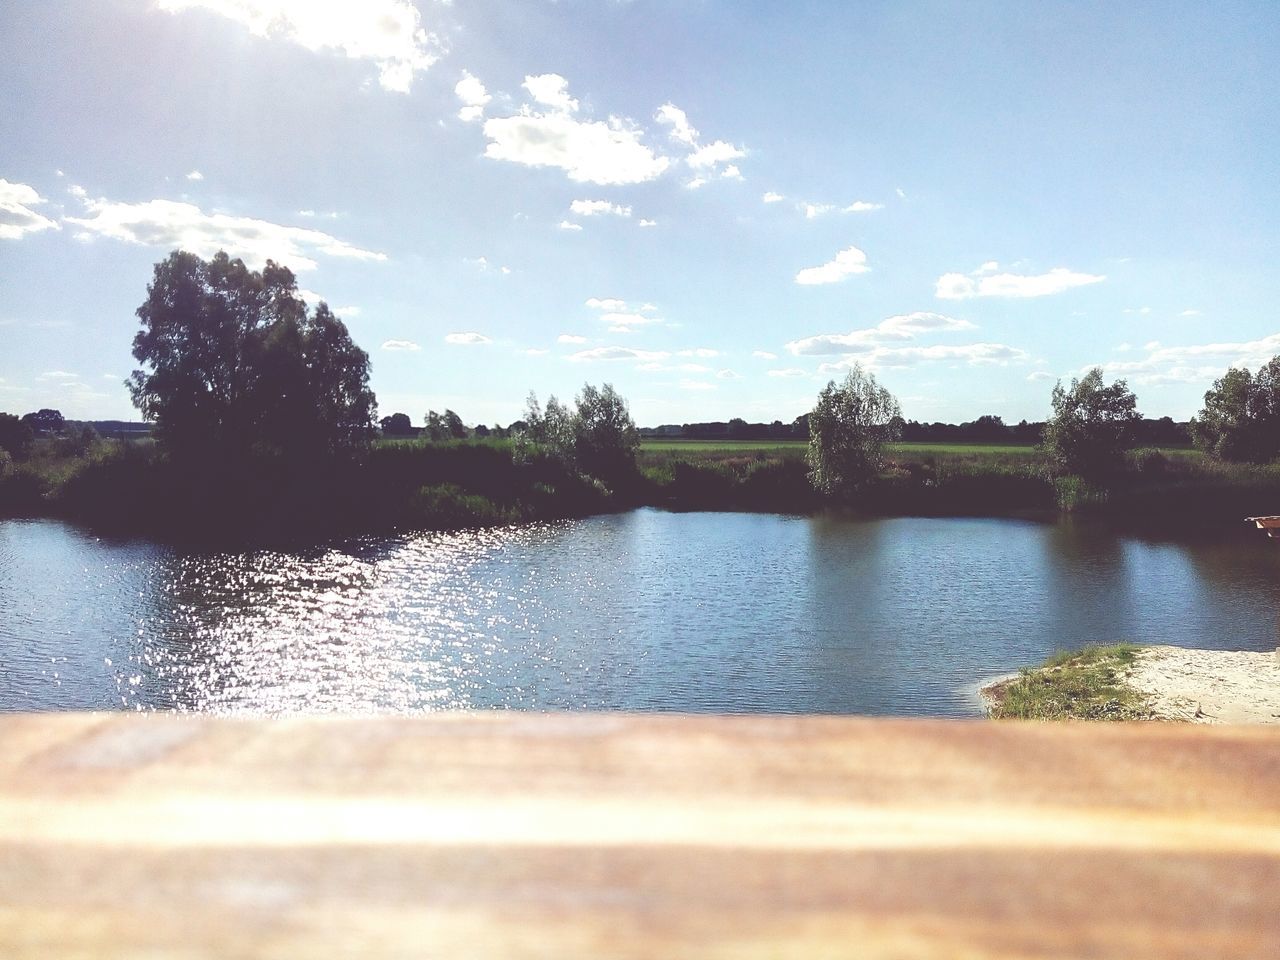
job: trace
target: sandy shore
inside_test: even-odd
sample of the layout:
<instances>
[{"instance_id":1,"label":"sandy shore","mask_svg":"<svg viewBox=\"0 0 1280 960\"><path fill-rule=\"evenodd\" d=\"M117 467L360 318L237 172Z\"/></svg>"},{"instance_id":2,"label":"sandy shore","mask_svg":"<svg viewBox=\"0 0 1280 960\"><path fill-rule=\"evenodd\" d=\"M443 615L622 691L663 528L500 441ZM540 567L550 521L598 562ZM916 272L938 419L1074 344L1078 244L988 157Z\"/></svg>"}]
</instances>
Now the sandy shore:
<instances>
[{"instance_id":1,"label":"sandy shore","mask_svg":"<svg viewBox=\"0 0 1280 960\"><path fill-rule=\"evenodd\" d=\"M1190 649L1167 646L1156 646L1143 649L1125 681L1134 689L1150 697L1152 707L1163 717L1202 723L1280 723L1280 663L1275 652L1263 653Z\"/></svg>"}]
</instances>

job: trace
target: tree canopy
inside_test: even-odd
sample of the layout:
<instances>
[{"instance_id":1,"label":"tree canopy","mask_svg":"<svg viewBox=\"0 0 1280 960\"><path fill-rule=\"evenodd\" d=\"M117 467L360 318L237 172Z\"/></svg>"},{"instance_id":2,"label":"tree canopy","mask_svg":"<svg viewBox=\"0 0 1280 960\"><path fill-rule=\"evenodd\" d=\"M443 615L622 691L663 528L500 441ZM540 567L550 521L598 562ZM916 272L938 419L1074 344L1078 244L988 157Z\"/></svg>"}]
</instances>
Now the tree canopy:
<instances>
[{"instance_id":1,"label":"tree canopy","mask_svg":"<svg viewBox=\"0 0 1280 960\"><path fill-rule=\"evenodd\" d=\"M1231 368L1204 396L1204 407L1191 422L1190 427L1195 444L1211 456L1220 460L1268 463L1280 456L1280 357L1274 357L1253 375L1245 368Z\"/></svg>"},{"instance_id":2,"label":"tree canopy","mask_svg":"<svg viewBox=\"0 0 1280 960\"><path fill-rule=\"evenodd\" d=\"M808 415L810 441L807 455L811 481L820 492L829 495L847 494L856 491L875 479L883 466L883 445L896 437L902 421L899 404L890 392L879 384L873 375L856 363L839 385L833 380L820 392L815 408Z\"/></svg>"},{"instance_id":3,"label":"tree canopy","mask_svg":"<svg viewBox=\"0 0 1280 960\"><path fill-rule=\"evenodd\" d=\"M585 474L611 484L635 474L635 461L640 439L626 402L610 383L598 388L585 383L572 410L551 395L543 409L534 393L529 394L524 419L524 435L535 444Z\"/></svg>"},{"instance_id":4,"label":"tree canopy","mask_svg":"<svg viewBox=\"0 0 1280 960\"><path fill-rule=\"evenodd\" d=\"M1070 389L1065 389L1059 381L1051 393L1052 417L1045 423L1043 444L1054 464L1064 472L1092 479L1103 478L1123 465L1124 451L1132 445L1134 425L1141 419L1136 410L1136 398L1123 379L1104 386L1101 368L1094 367L1082 378L1072 380Z\"/></svg>"},{"instance_id":5,"label":"tree canopy","mask_svg":"<svg viewBox=\"0 0 1280 960\"><path fill-rule=\"evenodd\" d=\"M343 322L323 302L311 313L299 295L293 272L269 260L259 273L220 251L208 262L188 252L176 251L156 265L146 301L136 311L143 328L134 338L133 355L143 366L127 380L134 402L145 417L155 422L157 439L175 458L193 460L232 456L272 456L294 461L349 454L366 446L373 432L376 401L368 385L369 356L354 344Z\"/></svg>"}]
</instances>

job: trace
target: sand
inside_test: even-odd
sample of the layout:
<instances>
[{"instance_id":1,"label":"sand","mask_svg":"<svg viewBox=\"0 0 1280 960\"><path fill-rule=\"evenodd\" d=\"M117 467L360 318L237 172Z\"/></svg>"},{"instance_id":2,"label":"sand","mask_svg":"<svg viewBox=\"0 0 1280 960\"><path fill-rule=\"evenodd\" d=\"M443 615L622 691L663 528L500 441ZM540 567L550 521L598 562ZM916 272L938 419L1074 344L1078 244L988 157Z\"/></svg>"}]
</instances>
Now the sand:
<instances>
[{"instance_id":1,"label":"sand","mask_svg":"<svg viewBox=\"0 0 1280 960\"><path fill-rule=\"evenodd\" d=\"M1151 698L1151 706L1163 717L1202 723L1280 723L1280 660L1276 652L1266 653L1189 649L1167 646L1147 647L1139 653L1137 663L1125 679L1130 686Z\"/></svg>"}]
</instances>

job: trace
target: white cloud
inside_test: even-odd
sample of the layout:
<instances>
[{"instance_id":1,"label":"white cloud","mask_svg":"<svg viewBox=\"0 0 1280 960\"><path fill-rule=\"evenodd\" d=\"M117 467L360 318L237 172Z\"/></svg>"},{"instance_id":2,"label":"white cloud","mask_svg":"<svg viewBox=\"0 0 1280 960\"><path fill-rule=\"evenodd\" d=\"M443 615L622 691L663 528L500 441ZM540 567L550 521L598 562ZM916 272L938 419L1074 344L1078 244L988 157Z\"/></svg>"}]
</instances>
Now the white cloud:
<instances>
[{"instance_id":1,"label":"white cloud","mask_svg":"<svg viewBox=\"0 0 1280 960\"><path fill-rule=\"evenodd\" d=\"M36 212L32 207L46 202L33 187L20 183L13 183L0 178L0 239L19 239L28 234L48 229L59 229L57 222Z\"/></svg>"},{"instance_id":2,"label":"white cloud","mask_svg":"<svg viewBox=\"0 0 1280 960\"><path fill-rule=\"evenodd\" d=\"M88 195L84 187L76 184L72 184L67 187L67 192L78 199L84 200Z\"/></svg>"},{"instance_id":3,"label":"white cloud","mask_svg":"<svg viewBox=\"0 0 1280 960\"><path fill-rule=\"evenodd\" d=\"M412 352L420 350L420 346L415 342L409 340L399 339L390 339L383 342L381 346L381 350L392 352Z\"/></svg>"},{"instance_id":4,"label":"white cloud","mask_svg":"<svg viewBox=\"0 0 1280 960\"><path fill-rule=\"evenodd\" d=\"M562 334L557 338L557 342L561 344L582 344L588 342L588 338L580 335Z\"/></svg>"},{"instance_id":5,"label":"white cloud","mask_svg":"<svg viewBox=\"0 0 1280 960\"><path fill-rule=\"evenodd\" d=\"M98 235L136 244L183 249L206 258L221 250L243 259L250 268L259 269L269 258L288 266L298 272L316 268L315 254L346 259L386 261L386 254L359 248L318 230L287 226L247 217L205 213L195 205L159 199L132 204L101 199L87 202L89 215L83 218L67 217L66 221L83 227L82 239Z\"/></svg>"},{"instance_id":6,"label":"white cloud","mask_svg":"<svg viewBox=\"0 0 1280 960\"><path fill-rule=\"evenodd\" d=\"M849 213L853 213L868 212L883 209L884 205L882 204L865 201L855 201L855 202L843 208L842 212Z\"/></svg>"},{"instance_id":7,"label":"white cloud","mask_svg":"<svg viewBox=\"0 0 1280 960\"><path fill-rule=\"evenodd\" d=\"M488 141L484 156L534 167L552 167L562 169L571 180L606 185L638 183L656 178L667 170L671 160L658 155L642 141L643 131L632 121L614 116L605 121L578 120L574 115L580 104L567 93L567 82L558 75L527 76L524 85L538 105L525 105L513 116L486 119L483 130Z\"/></svg>"},{"instance_id":8,"label":"white cloud","mask_svg":"<svg viewBox=\"0 0 1280 960\"><path fill-rule=\"evenodd\" d=\"M826 204L803 203L799 205L803 211L806 219L813 219L831 212L835 209L834 205Z\"/></svg>"},{"instance_id":9,"label":"white cloud","mask_svg":"<svg viewBox=\"0 0 1280 960\"><path fill-rule=\"evenodd\" d=\"M685 188L691 190L696 190L706 185L708 181L706 178L700 177L695 177L683 183Z\"/></svg>"},{"instance_id":10,"label":"white cloud","mask_svg":"<svg viewBox=\"0 0 1280 960\"><path fill-rule=\"evenodd\" d=\"M808 373L804 370L796 368L787 368L783 369L776 369L767 371L768 376L776 378L795 378L808 376Z\"/></svg>"},{"instance_id":11,"label":"white cloud","mask_svg":"<svg viewBox=\"0 0 1280 960\"><path fill-rule=\"evenodd\" d=\"M667 103L658 109L654 119L658 122L672 126L670 133L671 139L689 146L695 146L699 137L699 133L689 122L685 112L671 103Z\"/></svg>"},{"instance_id":12,"label":"white cloud","mask_svg":"<svg viewBox=\"0 0 1280 960\"><path fill-rule=\"evenodd\" d=\"M721 178L726 179L743 180L744 178L738 166L734 164L730 164L723 169L721 173Z\"/></svg>"},{"instance_id":13,"label":"white cloud","mask_svg":"<svg viewBox=\"0 0 1280 960\"><path fill-rule=\"evenodd\" d=\"M570 355L569 360L582 362L628 360L647 362L665 360L671 357L669 353L662 351L646 351L623 347L611 346L602 346Z\"/></svg>"},{"instance_id":14,"label":"white cloud","mask_svg":"<svg viewBox=\"0 0 1280 960\"><path fill-rule=\"evenodd\" d=\"M746 157L745 151L734 145L722 140L717 140L710 144L698 148L686 159L689 166L695 169L702 169L715 168L717 165Z\"/></svg>"},{"instance_id":15,"label":"white cloud","mask_svg":"<svg viewBox=\"0 0 1280 960\"><path fill-rule=\"evenodd\" d=\"M563 220L558 223L558 228L565 231L579 231L583 230L582 225L567 220Z\"/></svg>"},{"instance_id":16,"label":"white cloud","mask_svg":"<svg viewBox=\"0 0 1280 960\"><path fill-rule=\"evenodd\" d=\"M636 327L663 323L660 318L645 315L635 312L612 312L603 314L600 318L601 322L608 324L610 332L623 333L632 333Z\"/></svg>"},{"instance_id":17,"label":"white cloud","mask_svg":"<svg viewBox=\"0 0 1280 960\"><path fill-rule=\"evenodd\" d=\"M483 83L469 72L464 70L462 78L455 86L455 93L463 104L458 113L458 118L469 123L482 119L485 106L492 100Z\"/></svg>"},{"instance_id":18,"label":"white cloud","mask_svg":"<svg viewBox=\"0 0 1280 960\"><path fill-rule=\"evenodd\" d=\"M870 368L912 366L926 362L954 361L974 366L995 365L1003 366L1010 363L1027 361L1028 355L1023 350L1003 344L987 343L978 343L958 346L946 345L895 347L878 346L853 356L849 356L839 361L820 365L819 372L825 374L847 369L858 363Z\"/></svg>"},{"instance_id":19,"label":"white cloud","mask_svg":"<svg viewBox=\"0 0 1280 960\"><path fill-rule=\"evenodd\" d=\"M787 350L794 355L818 356L849 353L865 349L887 342L913 340L920 334L961 331L976 329L975 325L968 321L930 312L917 312L910 314L889 317L874 327L852 331L847 334L818 335L789 342L785 345Z\"/></svg>"},{"instance_id":20,"label":"white cloud","mask_svg":"<svg viewBox=\"0 0 1280 960\"><path fill-rule=\"evenodd\" d=\"M1188 309L1180 312L1178 316L1188 317L1192 317L1201 315L1201 311L1194 309Z\"/></svg>"},{"instance_id":21,"label":"white cloud","mask_svg":"<svg viewBox=\"0 0 1280 960\"><path fill-rule=\"evenodd\" d=\"M752 351L752 356L756 358L771 361L777 360L777 355L768 351L758 350Z\"/></svg>"},{"instance_id":22,"label":"white cloud","mask_svg":"<svg viewBox=\"0 0 1280 960\"><path fill-rule=\"evenodd\" d=\"M1054 380L1058 379L1055 375L1045 371L1035 371L1027 375L1026 380L1032 382L1037 382Z\"/></svg>"},{"instance_id":23,"label":"white cloud","mask_svg":"<svg viewBox=\"0 0 1280 960\"><path fill-rule=\"evenodd\" d=\"M54 370L41 373L35 379L42 381L67 382L79 379L79 374L60 370Z\"/></svg>"},{"instance_id":24,"label":"white cloud","mask_svg":"<svg viewBox=\"0 0 1280 960\"><path fill-rule=\"evenodd\" d=\"M993 261L985 264L972 274L948 273L937 279L935 294L938 299L967 299L975 297L1029 298L1057 294L1076 287L1102 282L1107 277L1076 272L1061 266L1039 275L1020 275L1009 273L993 273L999 266Z\"/></svg>"},{"instance_id":25,"label":"white cloud","mask_svg":"<svg viewBox=\"0 0 1280 960\"><path fill-rule=\"evenodd\" d=\"M416 73L424 71L437 61L444 48L441 40L423 28L417 7L408 0L362 0L358 3L323 0L156 0L160 9L173 13L194 8L203 8L239 23L259 37L281 39L295 43L313 52L328 49L340 51L349 58L373 61L379 69L379 82L384 89L408 93Z\"/></svg>"},{"instance_id":26,"label":"white cloud","mask_svg":"<svg viewBox=\"0 0 1280 960\"><path fill-rule=\"evenodd\" d=\"M785 196L776 192L770 191L762 194L762 202L768 204L780 202L786 199Z\"/></svg>"},{"instance_id":27,"label":"white cloud","mask_svg":"<svg viewBox=\"0 0 1280 960\"><path fill-rule=\"evenodd\" d=\"M625 218L632 216L632 207L619 205L606 200L573 200L570 205L570 212L579 216L592 216L609 214Z\"/></svg>"},{"instance_id":28,"label":"white cloud","mask_svg":"<svg viewBox=\"0 0 1280 960\"><path fill-rule=\"evenodd\" d=\"M528 348L523 351L526 356L543 356L550 353L549 349L541 348Z\"/></svg>"},{"instance_id":29,"label":"white cloud","mask_svg":"<svg viewBox=\"0 0 1280 960\"><path fill-rule=\"evenodd\" d=\"M676 355L682 357L713 358L719 356L719 351L714 349L706 348L692 348L678 351Z\"/></svg>"},{"instance_id":30,"label":"white cloud","mask_svg":"<svg viewBox=\"0 0 1280 960\"><path fill-rule=\"evenodd\" d=\"M579 109L579 101L569 96L567 80L562 76L553 73L526 77L522 85L536 102L560 112L573 113Z\"/></svg>"},{"instance_id":31,"label":"white cloud","mask_svg":"<svg viewBox=\"0 0 1280 960\"><path fill-rule=\"evenodd\" d=\"M1101 363L1108 375L1129 377L1141 385L1180 383L1208 385L1231 368L1258 369L1280 352L1280 332L1256 340L1167 347L1154 340L1143 346L1149 356L1139 360Z\"/></svg>"},{"instance_id":32,"label":"white cloud","mask_svg":"<svg viewBox=\"0 0 1280 960\"><path fill-rule=\"evenodd\" d=\"M444 339L446 343L457 345L483 345L492 343L492 339L482 334L475 332L454 332L446 335Z\"/></svg>"},{"instance_id":33,"label":"white cloud","mask_svg":"<svg viewBox=\"0 0 1280 960\"><path fill-rule=\"evenodd\" d=\"M638 226L642 228L646 228L658 226L657 225L656 221L651 219L642 219L638 222Z\"/></svg>"},{"instance_id":34,"label":"white cloud","mask_svg":"<svg viewBox=\"0 0 1280 960\"><path fill-rule=\"evenodd\" d=\"M189 181L202 181L204 178L203 174L198 170L192 170L184 176Z\"/></svg>"},{"instance_id":35,"label":"white cloud","mask_svg":"<svg viewBox=\"0 0 1280 960\"><path fill-rule=\"evenodd\" d=\"M866 254L856 247L851 246L837 253L833 260L820 266L802 269L795 275L795 283L803 285L815 285L839 282L851 275L867 272L869 268L866 264Z\"/></svg>"},{"instance_id":36,"label":"white cloud","mask_svg":"<svg viewBox=\"0 0 1280 960\"><path fill-rule=\"evenodd\" d=\"M585 301L585 305L589 308L612 311L620 311L626 309L626 302L622 300L614 298L604 298L604 299L592 297Z\"/></svg>"},{"instance_id":37,"label":"white cloud","mask_svg":"<svg viewBox=\"0 0 1280 960\"><path fill-rule=\"evenodd\" d=\"M726 368L717 371L716 376L719 379L730 380L741 379L741 375L735 372L734 370Z\"/></svg>"}]
</instances>

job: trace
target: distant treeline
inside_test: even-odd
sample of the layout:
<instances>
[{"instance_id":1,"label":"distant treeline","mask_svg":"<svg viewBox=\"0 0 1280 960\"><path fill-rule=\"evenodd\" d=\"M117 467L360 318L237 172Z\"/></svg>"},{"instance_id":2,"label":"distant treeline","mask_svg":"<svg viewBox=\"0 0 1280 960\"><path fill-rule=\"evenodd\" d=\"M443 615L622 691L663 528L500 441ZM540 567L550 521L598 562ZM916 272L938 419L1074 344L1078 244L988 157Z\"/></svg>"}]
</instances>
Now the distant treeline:
<instances>
[{"instance_id":1,"label":"distant treeline","mask_svg":"<svg viewBox=\"0 0 1280 960\"><path fill-rule=\"evenodd\" d=\"M1014 444L1031 446L1042 442L1044 421L1006 424L999 415L983 415L972 421L956 424L937 422L927 424L909 419L898 424L898 437L905 442ZM737 418L727 421L661 425L655 428L640 428L641 437L649 438L703 440L809 440L808 418L806 414L789 423L776 420L771 423L753 423ZM1187 422L1174 422L1169 416L1158 419L1140 419L1133 426L1134 446L1190 446L1191 440Z\"/></svg>"}]
</instances>

